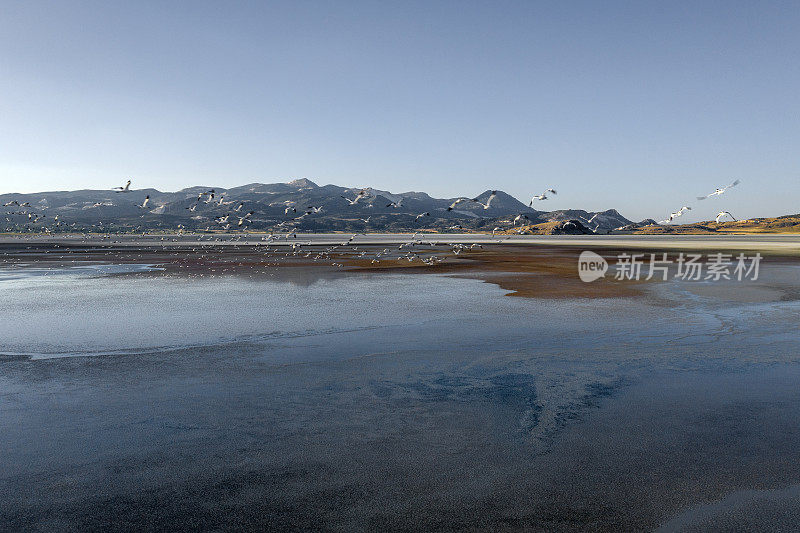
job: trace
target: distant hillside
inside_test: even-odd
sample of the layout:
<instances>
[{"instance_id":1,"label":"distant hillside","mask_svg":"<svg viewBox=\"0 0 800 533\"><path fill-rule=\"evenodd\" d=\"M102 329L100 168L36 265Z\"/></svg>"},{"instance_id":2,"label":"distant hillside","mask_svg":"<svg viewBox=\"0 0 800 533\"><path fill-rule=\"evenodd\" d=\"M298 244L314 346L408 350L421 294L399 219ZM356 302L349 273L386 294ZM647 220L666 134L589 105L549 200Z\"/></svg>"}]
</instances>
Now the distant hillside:
<instances>
[{"instance_id":1,"label":"distant hillside","mask_svg":"<svg viewBox=\"0 0 800 533\"><path fill-rule=\"evenodd\" d=\"M681 225L648 225L629 229L624 233L647 234L732 234L767 233L800 234L800 214L770 218L761 218L717 223L712 221Z\"/></svg>"},{"instance_id":2,"label":"distant hillside","mask_svg":"<svg viewBox=\"0 0 800 533\"><path fill-rule=\"evenodd\" d=\"M526 225L506 230L502 230L498 233L505 234L542 235L582 235L595 234L595 232L585 226L580 220L572 219L568 220L553 220L542 223Z\"/></svg>"},{"instance_id":3,"label":"distant hillside","mask_svg":"<svg viewBox=\"0 0 800 533\"><path fill-rule=\"evenodd\" d=\"M111 190L84 190L0 195L3 216L0 232L71 232L80 231L135 232L184 230L189 231L280 231L292 229L310 232L400 232L422 230L465 232L473 231L490 232L496 227L511 228L515 217L522 214L525 225L552 224L573 219L592 232L604 232L633 223L613 209L601 212L589 212L581 210L537 211L502 191L497 191L488 208L483 207L493 191L465 197L478 201L465 201L448 210L456 198L434 198L423 192L394 193L368 188L359 200L354 202L362 189L328 185L320 186L305 178L285 183L253 183L228 189L214 186L197 186L174 192L164 192L154 189L133 189L128 192L115 192Z\"/></svg>"}]
</instances>

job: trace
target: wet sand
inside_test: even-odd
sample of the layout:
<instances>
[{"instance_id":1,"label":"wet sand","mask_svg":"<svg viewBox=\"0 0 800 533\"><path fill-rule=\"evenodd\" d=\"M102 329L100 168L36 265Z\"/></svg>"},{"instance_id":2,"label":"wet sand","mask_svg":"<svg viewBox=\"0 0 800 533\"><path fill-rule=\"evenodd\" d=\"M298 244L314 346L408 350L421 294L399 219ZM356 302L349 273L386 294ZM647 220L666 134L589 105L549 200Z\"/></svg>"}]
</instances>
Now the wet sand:
<instances>
[{"instance_id":1,"label":"wet sand","mask_svg":"<svg viewBox=\"0 0 800 533\"><path fill-rule=\"evenodd\" d=\"M426 242L398 250L396 246L362 245L338 246L306 245L302 238L299 243L265 243L257 241L249 244L233 243L222 245L216 242L146 243L132 240L124 245L118 243L24 242L16 239L0 244L0 265L36 263L40 265L65 266L83 262L145 263L157 267L158 271L141 275L175 274L203 276L225 275L266 276L296 280L335 277L356 271L366 273L442 274L480 280L497 285L513 296L543 298L587 298L632 297L638 295L649 282L642 280L615 280L612 272L593 283L584 283L577 275L578 255L587 248L572 245L510 244L487 244L475 249L462 249L455 254L451 243L432 246ZM766 247L760 250L773 263L796 264L800 258L784 250ZM589 248L603 257L613 266L619 253L632 253L630 248L599 245ZM650 254L668 253L671 260L676 259L676 251L670 248L639 249L638 240L634 246L638 253L645 253L645 263ZM751 248L725 249L729 253L753 253ZM420 258L439 258L436 264L423 264ZM403 256L413 250L414 260L410 262ZM299 253L290 251L290 244L298 244ZM377 262L372 260L377 254L385 254ZM696 246L689 246L688 251L697 250ZM323 253L327 255L323 258L315 257Z\"/></svg>"}]
</instances>

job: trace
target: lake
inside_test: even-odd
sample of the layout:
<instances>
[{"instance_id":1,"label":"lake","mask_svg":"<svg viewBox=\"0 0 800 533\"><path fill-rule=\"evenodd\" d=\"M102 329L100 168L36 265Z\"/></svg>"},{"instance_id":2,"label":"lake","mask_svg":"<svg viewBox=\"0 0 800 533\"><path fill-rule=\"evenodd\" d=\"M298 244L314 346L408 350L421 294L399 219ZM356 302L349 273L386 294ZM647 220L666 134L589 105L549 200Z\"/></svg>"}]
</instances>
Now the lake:
<instances>
[{"instance_id":1,"label":"lake","mask_svg":"<svg viewBox=\"0 0 800 533\"><path fill-rule=\"evenodd\" d=\"M665 282L649 284L639 294L614 297L513 298L491 281L447 274L331 270L313 266L282 266L265 275L240 275L236 271L187 275L147 262L117 262L112 258L54 264L38 261L6 263L0 269L0 485L0 523L3 529L222 529L239 528L323 530L452 529L706 530L711 526L758 527L795 524L800 488L800 336L800 265L789 261L765 262L758 282Z\"/></svg>"}]
</instances>

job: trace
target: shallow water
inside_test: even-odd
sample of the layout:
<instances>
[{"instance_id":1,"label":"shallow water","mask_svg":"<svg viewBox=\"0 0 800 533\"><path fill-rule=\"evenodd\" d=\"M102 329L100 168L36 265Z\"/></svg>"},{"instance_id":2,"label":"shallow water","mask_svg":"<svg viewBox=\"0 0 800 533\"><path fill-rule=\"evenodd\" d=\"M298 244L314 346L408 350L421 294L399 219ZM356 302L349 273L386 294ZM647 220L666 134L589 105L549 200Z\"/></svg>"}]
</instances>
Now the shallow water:
<instances>
[{"instance_id":1,"label":"shallow water","mask_svg":"<svg viewBox=\"0 0 800 533\"><path fill-rule=\"evenodd\" d=\"M9 528L83 529L114 526L175 529L249 527L314 529L443 528L645 529L706 519L708 513L688 511L749 490L784 489L800 483L796 422L800 401L786 376L798 375L800 306L795 298L800 271L792 265L766 269L763 280L745 287L658 283L638 298L542 300L510 297L493 284L439 275L349 273L317 277L311 271L272 277L192 277L155 273L152 266L103 264L64 268L20 265L0 271L0 414L0 523ZM761 416L769 416L781 433L763 438ZM698 438L684 449L670 445L684 441L687 430Z\"/></svg>"}]
</instances>

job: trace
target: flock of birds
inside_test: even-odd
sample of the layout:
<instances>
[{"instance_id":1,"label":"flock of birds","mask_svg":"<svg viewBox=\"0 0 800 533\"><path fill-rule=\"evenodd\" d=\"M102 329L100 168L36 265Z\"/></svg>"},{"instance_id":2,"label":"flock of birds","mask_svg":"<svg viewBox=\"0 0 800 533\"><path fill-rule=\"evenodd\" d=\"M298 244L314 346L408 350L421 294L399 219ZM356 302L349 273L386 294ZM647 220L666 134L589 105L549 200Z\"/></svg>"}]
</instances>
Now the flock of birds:
<instances>
[{"instance_id":1,"label":"flock of birds","mask_svg":"<svg viewBox=\"0 0 800 533\"><path fill-rule=\"evenodd\" d=\"M255 211L244 211L245 203L226 199L226 194L217 195L215 189L209 189L198 193L193 203L184 208L193 214L201 204L211 204L215 206L230 206L229 212L212 218L219 230L246 229L251 222ZM296 202L288 200L282 203L284 214L291 218L276 224L275 229L280 229L295 226L303 219L309 216L322 213L325 208L321 205L309 205L302 209ZM445 210L452 211L462 205L471 205L490 211L499 191L493 190L484 201L479 197L458 197ZM4 204L5 207L18 206L21 210L6 215L24 215L30 223L42 222L46 218L45 214L23 209L32 207L28 201L23 203L13 200ZM501 224L505 223L508 227L501 226L493 227L492 236L520 225L519 233L523 233L525 223L531 221L527 214L521 213L509 220L500 220ZM369 187L359 190L354 197L340 196L350 206L354 206L376 196ZM698 201L722 195L730 189L738 185L741 181L737 180L726 186L716 189L708 195L696 197ZM557 195L555 188L547 188L544 192L532 196L528 205L532 208L535 203L548 200L549 195ZM669 224L693 208L686 205L669 215L667 219L657 222L661 224ZM595 224L591 231L597 232L600 225L596 220L600 213L596 213L589 218L581 217L587 228L591 228L591 223ZM389 200L385 208L401 208L406 197L399 196ZM112 188L115 193L131 193L131 182L130 178L124 185ZM728 211L720 211L715 219L718 224L726 217L736 222L735 217ZM151 208L151 200L148 194L137 207L143 211ZM110 202L97 202L91 205L84 206L84 209L99 208L114 205ZM427 211L413 215L415 223L432 215ZM457 231L464 229L459 223L446 228ZM52 220L55 227L62 226L57 214ZM571 221L564 221L564 227L568 229L568 225L578 225ZM179 224L177 233L183 233L185 228ZM371 217L358 219L367 224ZM54 228L44 227L45 232L52 232ZM104 228L101 221L95 227ZM626 225L615 229L627 229ZM205 230L213 231L211 225Z\"/></svg>"},{"instance_id":2,"label":"flock of birds","mask_svg":"<svg viewBox=\"0 0 800 533\"><path fill-rule=\"evenodd\" d=\"M704 196L700 196L696 197L699 202L716 196L720 196L730 189L736 186L741 182L738 179L724 187L716 188L714 192ZM675 219L682 216L686 212L692 210L692 207L688 206L682 206L679 210L670 214L668 218L659 222L659 224L669 224ZM738 220L728 211L722 211L717 214L715 219L716 223L720 223L726 216L731 218L734 221Z\"/></svg>"}]
</instances>

